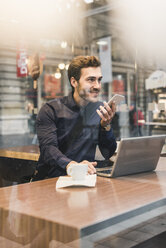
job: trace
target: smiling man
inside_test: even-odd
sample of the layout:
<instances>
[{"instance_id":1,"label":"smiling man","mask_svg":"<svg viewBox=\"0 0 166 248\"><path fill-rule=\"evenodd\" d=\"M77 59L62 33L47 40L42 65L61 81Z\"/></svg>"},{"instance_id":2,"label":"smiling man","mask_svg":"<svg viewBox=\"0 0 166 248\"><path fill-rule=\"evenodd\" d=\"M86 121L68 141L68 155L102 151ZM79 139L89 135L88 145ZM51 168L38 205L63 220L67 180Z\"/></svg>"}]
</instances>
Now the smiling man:
<instances>
[{"instance_id":1,"label":"smiling man","mask_svg":"<svg viewBox=\"0 0 166 248\"><path fill-rule=\"evenodd\" d=\"M68 74L69 81L72 87L72 92L67 96L49 101L42 107L38 115L36 124L40 150L40 156L37 167L36 174L33 178L33 180L38 180L50 177L56 177L66 175L66 171L72 163L84 163L88 163L88 171L90 175L96 172L95 168L96 164L94 160L96 147L98 145L103 156L108 159L113 155L116 148L116 141L110 124L115 112L115 104L113 103L111 107L105 102L103 103L98 101L99 94L101 89L102 80L101 65L97 57L93 56L78 56L73 59L69 65ZM34 66L32 76L38 73L39 68Z\"/></svg>"}]
</instances>

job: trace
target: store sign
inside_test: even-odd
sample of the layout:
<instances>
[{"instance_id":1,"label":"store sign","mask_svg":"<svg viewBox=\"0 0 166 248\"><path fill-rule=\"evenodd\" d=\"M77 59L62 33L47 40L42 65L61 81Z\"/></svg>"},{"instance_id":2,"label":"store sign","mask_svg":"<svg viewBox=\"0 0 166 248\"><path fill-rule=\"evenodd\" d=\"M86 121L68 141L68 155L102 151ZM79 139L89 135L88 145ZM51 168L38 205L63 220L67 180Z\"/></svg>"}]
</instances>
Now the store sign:
<instances>
[{"instance_id":1,"label":"store sign","mask_svg":"<svg viewBox=\"0 0 166 248\"><path fill-rule=\"evenodd\" d=\"M50 98L50 99L58 97L60 94L61 96L61 80L59 79L57 79L53 76L49 74L45 74L44 77L44 94L45 98Z\"/></svg>"},{"instance_id":2,"label":"store sign","mask_svg":"<svg viewBox=\"0 0 166 248\"><path fill-rule=\"evenodd\" d=\"M17 70L17 77L26 77L27 75L27 62L26 64L27 58L27 54L25 49L19 49L17 52L16 62Z\"/></svg>"},{"instance_id":3,"label":"store sign","mask_svg":"<svg viewBox=\"0 0 166 248\"><path fill-rule=\"evenodd\" d=\"M162 88L164 87L165 89L166 85L166 72L159 70L158 70L154 72L148 77L150 78L146 79L145 84L146 90L153 89Z\"/></svg>"},{"instance_id":4,"label":"store sign","mask_svg":"<svg viewBox=\"0 0 166 248\"><path fill-rule=\"evenodd\" d=\"M114 94L118 94L125 95L125 89L124 80L122 80L114 79L112 83L112 93Z\"/></svg>"}]
</instances>

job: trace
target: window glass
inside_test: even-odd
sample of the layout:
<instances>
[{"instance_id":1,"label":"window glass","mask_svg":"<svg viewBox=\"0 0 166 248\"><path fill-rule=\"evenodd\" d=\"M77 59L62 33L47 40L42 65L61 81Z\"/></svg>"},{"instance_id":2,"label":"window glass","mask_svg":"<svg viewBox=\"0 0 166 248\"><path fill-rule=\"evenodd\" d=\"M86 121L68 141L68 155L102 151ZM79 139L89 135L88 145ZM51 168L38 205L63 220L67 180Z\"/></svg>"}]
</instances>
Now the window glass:
<instances>
[{"instance_id":1,"label":"window glass","mask_svg":"<svg viewBox=\"0 0 166 248\"><path fill-rule=\"evenodd\" d=\"M100 58L103 78L99 100L108 102L114 94L124 95L124 100L116 108L116 114L111 123L117 142L123 138L161 134L166 134L166 70L164 53L165 49L165 29L164 25L165 15L164 9L155 1L150 2L151 8L146 4L141 8L143 1L126 1L127 4L109 0L76 1L49 1L49 5L46 1L40 1L40 11L37 2L31 6L31 1L25 1L25 6L19 5L13 0L10 13L8 6L8 1L2 6L0 24L1 30L0 55L0 148L21 147L34 145L39 146L36 130L36 119L40 109L45 103L68 95L72 89L68 79L68 66L73 57L80 55L94 55ZM36 63L41 64L41 71L40 76L37 80L33 80L30 74L29 60L36 59ZM38 17L36 18L35 8L38 8ZM162 37L162 39L155 38Z\"/></svg>"}]
</instances>

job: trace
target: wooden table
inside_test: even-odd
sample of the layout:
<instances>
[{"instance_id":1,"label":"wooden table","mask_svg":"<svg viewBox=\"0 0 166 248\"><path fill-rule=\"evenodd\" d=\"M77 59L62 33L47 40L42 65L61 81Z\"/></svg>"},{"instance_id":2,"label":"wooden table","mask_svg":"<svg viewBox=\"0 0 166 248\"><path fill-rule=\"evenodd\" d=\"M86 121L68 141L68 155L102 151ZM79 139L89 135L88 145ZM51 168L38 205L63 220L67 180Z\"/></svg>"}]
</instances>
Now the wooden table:
<instances>
[{"instance_id":1,"label":"wooden table","mask_svg":"<svg viewBox=\"0 0 166 248\"><path fill-rule=\"evenodd\" d=\"M113 179L98 177L96 187L92 188L76 187L78 188L67 188L56 190L56 178L30 183L3 188L0 189L0 205L1 231L1 236L21 244L34 243L37 239L41 241L43 246L33 246L36 247L48 247L48 243L52 240L65 243L71 242L78 239L131 217L138 215L156 207L166 203L166 158L161 156L156 172L145 173L129 176L121 177Z\"/></svg>"},{"instance_id":2,"label":"wooden table","mask_svg":"<svg viewBox=\"0 0 166 248\"><path fill-rule=\"evenodd\" d=\"M33 173L35 169L35 167L39 157L39 149L38 145L30 145L28 146L21 146L8 148L0 149L0 187L7 186L11 185L14 182L22 183L27 182L27 181Z\"/></svg>"},{"instance_id":3,"label":"wooden table","mask_svg":"<svg viewBox=\"0 0 166 248\"><path fill-rule=\"evenodd\" d=\"M1 149L0 150L0 157L4 157L11 158L19 159L30 160L37 161L39 157L39 149L38 145L30 145L28 146L24 146L12 147Z\"/></svg>"}]
</instances>

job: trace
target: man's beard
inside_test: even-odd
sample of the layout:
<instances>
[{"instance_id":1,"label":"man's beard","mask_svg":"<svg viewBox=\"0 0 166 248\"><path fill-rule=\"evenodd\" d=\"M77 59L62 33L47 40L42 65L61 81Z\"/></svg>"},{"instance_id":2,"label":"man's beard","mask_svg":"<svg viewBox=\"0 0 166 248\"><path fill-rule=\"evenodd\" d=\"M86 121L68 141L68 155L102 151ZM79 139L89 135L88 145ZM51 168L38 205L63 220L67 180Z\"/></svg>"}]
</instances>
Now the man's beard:
<instances>
[{"instance_id":1,"label":"man's beard","mask_svg":"<svg viewBox=\"0 0 166 248\"><path fill-rule=\"evenodd\" d=\"M82 89L78 88L78 93L80 97L81 98L85 101L91 102L95 102L98 101L98 96L99 96L98 94L95 98L93 95L90 94L96 93L99 94L100 90L96 89L91 89L90 87L90 90Z\"/></svg>"}]
</instances>

